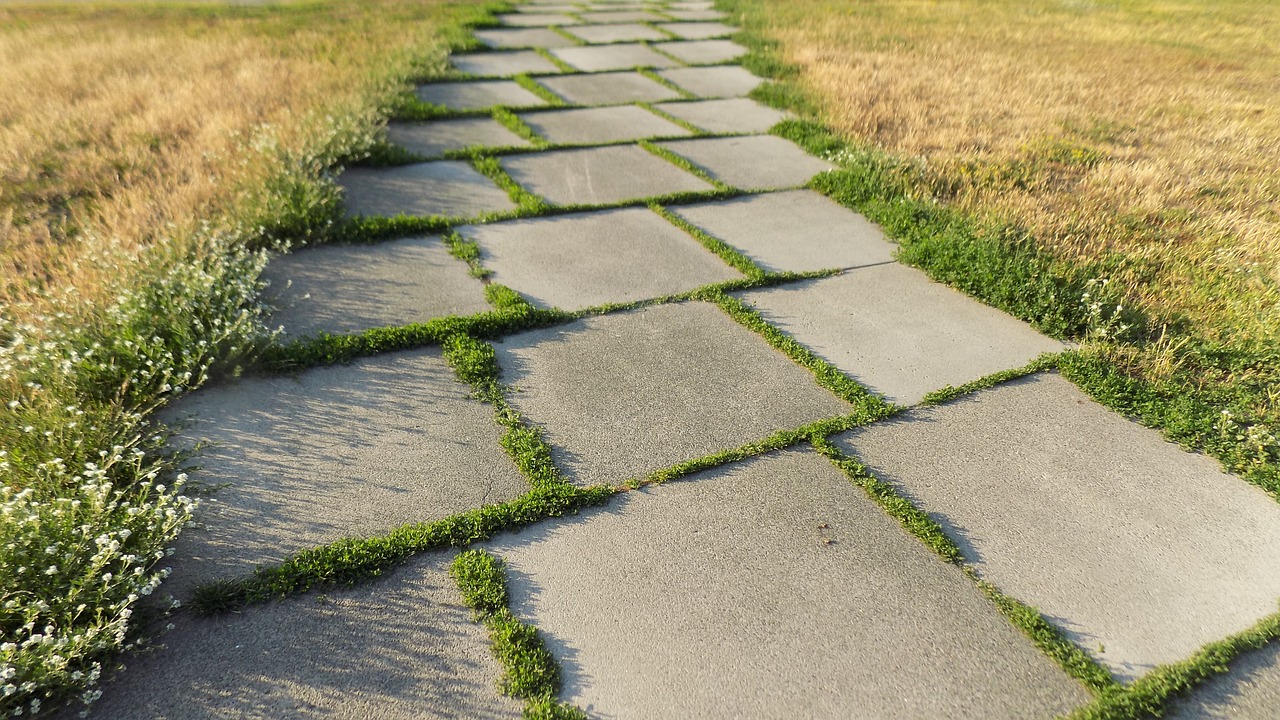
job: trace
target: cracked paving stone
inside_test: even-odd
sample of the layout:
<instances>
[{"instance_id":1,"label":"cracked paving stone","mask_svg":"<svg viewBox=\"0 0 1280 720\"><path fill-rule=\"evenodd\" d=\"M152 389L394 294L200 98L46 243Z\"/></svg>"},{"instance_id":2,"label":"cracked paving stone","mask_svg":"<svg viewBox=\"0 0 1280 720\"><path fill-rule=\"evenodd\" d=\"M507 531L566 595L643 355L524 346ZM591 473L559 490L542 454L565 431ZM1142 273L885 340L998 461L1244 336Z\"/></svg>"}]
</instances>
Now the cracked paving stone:
<instances>
[{"instance_id":1,"label":"cracked paving stone","mask_svg":"<svg viewBox=\"0 0 1280 720\"><path fill-rule=\"evenodd\" d=\"M713 186L636 146L628 145L555 151L504 157L499 162L515 181L530 191L557 205L604 204L687 191L712 190Z\"/></svg>"}]
</instances>

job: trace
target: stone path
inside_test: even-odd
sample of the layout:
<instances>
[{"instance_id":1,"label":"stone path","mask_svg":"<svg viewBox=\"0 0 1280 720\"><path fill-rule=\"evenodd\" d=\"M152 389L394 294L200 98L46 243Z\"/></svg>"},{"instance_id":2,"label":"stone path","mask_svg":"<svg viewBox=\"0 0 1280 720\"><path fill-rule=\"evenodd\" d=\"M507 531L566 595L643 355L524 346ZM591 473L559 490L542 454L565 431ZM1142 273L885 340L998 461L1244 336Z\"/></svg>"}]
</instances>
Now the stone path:
<instances>
[{"instance_id":1,"label":"stone path","mask_svg":"<svg viewBox=\"0 0 1280 720\"><path fill-rule=\"evenodd\" d=\"M309 248L274 261L268 271L286 340L367 332L383 337L447 326L488 336L502 383L493 387L430 333L418 347L286 375L248 378L202 391L168 413L186 424L180 443L215 442L200 460L212 491L197 526L181 537L168 590L189 603L195 591L346 538L379 539L408 524L445 520L478 508L523 508L525 529L480 534L484 551L502 560L514 620L536 627L564 679L558 698L596 717L1034 718L1059 716L1092 703L1101 682L1132 683L1276 612L1280 589L1280 505L1259 490L1097 404L1055 372L1034 372L933 405L930 394L1015 369L1066 346L893 260L895 247L873 223L805 186L833 166L768 131L787 116L747 97L763 80L731 63L745 52L726 16L706 2L544 0L521 5L475 36L492 50L453 57L458 77L417 89L438 120L391 123L388 139L419 158L405 166L348 169L341 178L352 217L434 217L439 232L371 244ZM351 589L304 593L209 619L178 613L175 629L106 686L94 718L476 718L520 716L522 703L498 692L503 671L447 569L459 551L439 548L381 568L383 577ZM1280 657L1273 642L1172 706L1177 718L1274 718L1280 702ZM604 504L562 517L528 516L540 496L602 486L617 490ZM1035 644L1016 609L1033 605L1064 641Z\"/></svg>"}]
</instances>

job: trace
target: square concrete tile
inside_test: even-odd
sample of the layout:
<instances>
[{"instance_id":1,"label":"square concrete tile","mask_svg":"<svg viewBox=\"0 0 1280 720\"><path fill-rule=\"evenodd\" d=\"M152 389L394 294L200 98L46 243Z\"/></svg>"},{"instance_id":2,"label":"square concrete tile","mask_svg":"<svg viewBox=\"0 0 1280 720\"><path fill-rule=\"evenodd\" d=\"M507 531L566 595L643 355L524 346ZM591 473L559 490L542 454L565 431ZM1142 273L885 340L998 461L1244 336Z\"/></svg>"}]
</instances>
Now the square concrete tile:
<instances>
[{"instance_id":1,"label":"square concrete tile","mask_svg":"<svg viewBox=\"0 0 1280 720\"><path fill-rule=\"evenodd\" d=\"M658 75L700 98L715 98L744 97L766 80L761 78L738 66L677 68L657 71Z\"/></svg>"},{"instance_id":2,"label":"square concrete tile","mask_svg":"<svg viewBox=\"0 0 1280 720\"><path fill-rule=\"evenodd\" d=\"M670 9L663 12L677 21L710 21L721 20L727 18L727 13L710 9L696 10L686 10Z\"/></svg>"},{"instance_id":3,"label":"square concrete tile","mask_svg":"<svg viewBox=\"0 0 1280 720\"><path fill-rule=\"evenodd\" d=\"M787 114L745 98L726 99L663 103L657 106L662 111L712 133L761 133L787 118Z\"/></svg>"},{"instance_id":4,"label":"square concrete tile","mask_svg":"<svg viewBox=\"0 0 1280 720\"><path fill-rule=\"evenodd\" d=\"M761 267L772 272L806 272L826 269L858 267L891 262L895 246L887 240L881 230L860 215L809 189L747 196L721 201L670 208L673 212L701 229L741 251Z\"/></svg>"},{"instance_id":5,"label":"square concrete tile","mask_svg":"<svg viewBox=\"0 0 1280 720\"><path fill-rule=\"evenodd\" d=\"M575 26L567 32L589 43L605 43L628 42L655 40L666 40L666 35L646 25L621 23L619 24L589 25Z\"/></svg>"},{"instance_id":6,"label":"square concrete tile","mask_svg":"<svg viewBox=\"0 0 1280 720\"><path fill-rule=\"evenodd\" d=\"M956 568L942 563L813 450L774 453L626 495L569 521L554 521L495 542L492 549L508 563L513 612L536 625L565 669L564 698L605 718L973 718L1051 718L1086 703L1090 696L1015 630Z\"/></svg>"},{"instance_id":7,"label":"square concrete tile","mask_svg":"<svg viewBox=\"0 0 1280 720\"><path fill-rule=\"evenodd\" d=\"M748 53L746 48L728 40L701 40L697 41L677 41L654 44L655 48L688 64L716 64L730 61Z\"/></svg>"},{"instance_id":8,"label":"square concrete tile","mask_svg":"<svg viewBox=\"0 0 1280 720\"><path fill-rule=\"evenodd\" d=\"M344 171L339 179L344 191L344 200L348 215L379 216L391 217L402 214L417 216L472 217L486 213L510 211L517 207L507 194L466 162L456 161L437 161L403 166L379 168L352 168Z\"/></svg>"},{"instance_id":9,"label":"square concrete tile","mask_svg":"<svg viewBox=\"0 0 1280 720\"><path fill-rule=\"evenodd\" d=\"M313 335L319 332L352 333L375 327L405 325L450 315L468 315L493 310L485 300L482 282L470 276L467 264L451 256L439 237L401 239L368 245L330 245L308 248L272 259L264 275L271 283L271 303L279 308L268 321L273 325L282 325L289 336Z\"/></svg>"},{"instance_id":10,"label":"square concrete tile","mask_svg":"<svg viewBox=\"0 0 1280 720\"><path fill-rule=\"evenodd\" d=\"M675 2L669 4L669 8L676 11L708 11L714 9L714 2L702 0Z\"/></svg>"},{"instance_id":11,"label":"square concrete tile","mask_svg":"<svg viewBox=\"0 0 1280 720\"><path fill-rule=\"evenodd\" d=\"M764 438L774 432L850 412L851 407L818 386L811 375L709 303L688 302L589 318L566 326L511 336L496 347L504 381L520 389L509 398L519 413L546 432L557 464L577 483L618 483L688 460Z\"/></svg>"},{"instance_id":12,"label":"square concrete tile","mask_svg":"<svg viewBox=\"0 0 1280 720\"><path fill-rule=\"evenodd\" d=\"M686 136L693 134L689 130L660 117L640 107L632 105L547 111L524 114L520 116L534 131L552 143L563 144L574 144L603 143L657 137Z\"/></svg>"},{"instance_id":13,"label":"square concrete tile","mask_svg":"<svg viewBox=\"0 0 1280 720\"><path fill-rule=\"evenodd\" d=\"M422 85L417 88L417 96L424 102L457 110L468 110L489 108L494 106L515 107L534 107L548 105L547 101L522 87L516 81L502 80L488 81L452 82Z\"/></svg>"},{"instance_id":14,"label":"square concrete tile","mask_svg":"<svg viewBox=\"0 0 1280 720\"><path fill-rule=\"evenodd\" d=\"M809 155L792 142L775 136L765 135L740 137L695 139L662 143L664 147L702 168L712 177L734 187L745 189L778 189L803 185L818 173L835 168L832 164Z\"/></svg>"},{"instance_id":15,"label":"square concrete tile","mask_svg":"<svg viewBox=\"0 0 1280 720\"><path fill-rule=\"evenodd\" d=\"M477 29L472 32L480 42L490 47L503 49L520 48L545 48L568 47L577 43L549 29L543 28L508 28L506 29Z\"/></svg>"},{"instance_id":16,"label":"square concrete tile","mask_svg":"<svg viewBox=\"0 0 1280 720\"><path fill-rule=\"evenodd\" d=\"M438 157L446 151L477 147L525 147L531 145L528 141L513 132L500 123L488 117L474 117L443 120L428 122L391 122L388 126L388 138L393 143L425 157Z\"/></svg>"},{"instance_id":17,"label":"square concrete tile","mask_svg":"<svg viewBox=\"0 0 1280 720\"><path fill-rule=\"evenodd\" d=\"M501 158L501 164L515 181L530 191L557 205L590 204L604 204L687 191L712 190L711 185L636 146L614 146L546 152Z\"/></svg>"},{"instance_id":18,"label":"square concrete tile","mask_svg":"<svg viewBox=\"0 0 1280 720\"><path fill-rule=\"evenodd\" d=\"M741 274L724 263L683 232L646 208L627 208L601 212L567 215L461 228L459 232L480 244L483 265L494 272L493 280L520 292L539 306L575 310L610 303L631 302L691 290L710 283L742 278Z\"/></svg>"},{"instance_id":19,"label":"square concrete tile","mask_svg":"<svg viewBox=\"0 0 1280 720\"><path fill-rule=\"evenodd\" d=\"M896 264L860 268L839 276L739 294L743 300L755 306L767 320L865 386L904 406L917 403L929 392L948 386L957 386L1003 370L1024 366L1042 353L1062 351L1065 345L1042 335L1023 322L931 280L920 271Z\"/></svg>"},{"instance_id":20,"label":"square concrete tile","mask_svg":"<svg viewBox=\"0 0 1280 720\"><path fill-rule=\"evenodd\" d=\"M641 67L664 68L676 67L680 63L641 44L614 44L608 45L552 49L551 52L566 63L580 70L588 72L630 69Z\"/></svg>"},{"instance_id":21,"label":"square concrete tile","mask_svg":"<svg viewBox=\"0 0 1280 720\"><path fill-rule=\"evenodd\" d=\"M679 93L637 72L626 71L588 74L577 74L539 78L539 83L567 101L579 105L596 105L659 101L680 98Z\"/></svg>"},{"instance_id":22,"label":"square concrete tile","mask_svg":"<svg viewBox=\"0 0 1280 720\"><path fill-rule=\"evenodd\" d=\"M674 23L662 23L656 26L679 38L689 40L701 40L727 36L736 33L740 29L718 22L678 22Z\"/></svg>"},{"instance_id":23,"label":"square concrete tile","mask_svg":"<svg viewBox=\"0 0 1280 720\"><path fill-rule=\"evenodd\" d=\"M553 63L533 50L514 50L482 53L475 53L451 56L450 61L453 67L462 72L478 76L497 77L508 77L524 73L547 74L554 74L562 71Z\"/></svg>"},{"instance_id":24,"label":"square concrete tile","mask_svg":"<svg viewBox=\"0 0 1280 720\"><path fill-rule=\"evenodd\" d=\"M1229 672L1211 678L1189 695L1173 702L1171 712L1163 716L1172 720L1271 720L1280 706L1280 643L1273 640L1268 646L1245 654L1231 663Z\"/></svg>"},{"instance_id":25,"label":"square concrete tile","mask_svg":"<svg viewBox=\"0 0 1280 720\"><path fill-rule=\"evenodd\" d=\"M1280 591L1280 506L1260 489L1222 472L1217 462L1167 442L1160 435L1102 407L1058 375L1041 374L933 408L924 408L846 436L839 442L856 453L877 476L901 488L950 532L982 577L1036 608L1125 681L1135 679L1158 665L1184 659L1205 644L1246 629L1275 610Z\"/></svg>"},{"instance_id":26,"label":"square concrete tile","mask_svg":"<svg viewBox=\"0 0 1280 720\"><path fill-rule=\"evenodd\" d=\"M179 719L184 720L275 720L281 718L381 718L387 720L432 718L519 719L523 703L498 693L497 684L502 671L491 651L485 626L473 622L447 569L454 553L434 553L417 558L373 584L255 606L233 614L206 619L177 615L175 629L156 638L153 651L127 656L128 668L102 684L103 695L91 708L89 718L121 720Z\"/></svg>"},{"instance_id":27,"label":"square concrete tile","mask_svg":"<svg viewBox=\"0 0 1280 720\"><path fill-rule=\"evenodd\" d=\"M661 21L663 17L657 14L646 11L622 10L609 10L611 11L588 12L581 13L580 17L585 21L591 23L637 23Z\"/></svg>"},{"instance_id":28,"label":"square concrete tile","mask_svg":"<svg viewBox=\"0 0 1280 720\"><path fill-rule=\"evenodd\" d=\"M437 349L383 355L348 365L320 368L289 377L249 378L205 388L165 411L167 421L189 417L195 422L177 438L184 447L203 442L210 446L199 458L199 480L217 489L200 512L204 526L187 530L181 535L168 588L247 574L258 564L277 562L298 551L347 537L382 534L408 523L427 521L520 496L529 486L499 445L501 433L490 407L472 398L470 387L458 382Z\"/></svg>"},{"instance_id":29,"label":"square concrete tile","mask_svg":"<svg viewBox=\"0 0 1280 720\"><path fill-rule=\"evenodd\" d=\"M536 13L531 12L525 13L500 14L496 16L500 24L517 27L538 27L559 26L577 24L581 22L574 17L563 13Z\"/></svg>"}]
</instances>

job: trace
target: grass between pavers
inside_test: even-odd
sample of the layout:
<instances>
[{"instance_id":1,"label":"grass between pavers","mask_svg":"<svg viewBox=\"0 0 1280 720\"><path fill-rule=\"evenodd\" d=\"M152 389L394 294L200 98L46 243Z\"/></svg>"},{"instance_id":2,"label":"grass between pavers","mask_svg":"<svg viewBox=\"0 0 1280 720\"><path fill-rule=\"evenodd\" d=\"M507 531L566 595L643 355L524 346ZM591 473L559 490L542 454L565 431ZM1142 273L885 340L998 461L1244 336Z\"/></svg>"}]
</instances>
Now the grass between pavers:
<instances>
[{"instance_id":1,"label":"grass between pavers","mask_svg":"<svg viewBox=\"0 0 1280 720\"><path fill-rule=\"evenodd\" d=\"M478 155L472 158L471 163L476 170L487 177L508 194L510 198L519 208L522 215L532 215L541 213L549 207L547 201L527 190L514 180L501 165L497 157Z\"/></svg>"},{"instance_id":2,"label":"grass between pavers","mask_svg":"<svg viewBox=\"0 0 1280 720\"><path fill-rule=\"evenodd\" d=\"M556 701L562 686L562 677L559 665L544 643L537 629L520 621L510 610L505 565L502 560L484 550L475 549L462 552L454 560L450 572L457 582L465 604L473 610L478 621L483 622L489 631L492 650L505 670L499 688L506 694L526 701L525 717L533 718L586 720L588 716L576 707Z\"/></svg>"},{"instance_id":3,"label":"grass between pavers","mask_svg":"<svg viewBox=\"0 0 1280 720\"><path fill-rule=\"evenodd\" d=\"M1023 367L1000 371L959 386L947 386L927 393L918 404L924 406L939 405L984 389L992 388L1007 382L1039 372L1058 368L1060 359L1064 353L1044 353Z\"/></svg>"},{"instance_id":4,"label":"grass between pavers","mask_svg":"<svg viewBox=\"0 0 1280 720\"><path fill-rule=\"evenodd\" d=\"M645 68L637 69L637 73L662 86L679 94L679 99L686 100L701 100L702 98L695 94L677 85L651 69Z\"/></svg>"},{"instance_id":5,"label":"grass between pavers","mask_svg":"<svg viewBox=\"0 0 1280 720\"><path fill-rule=\"evenodd\" d=\"M732 267L752 279L758 279L766 276L767 272L743 253L672 212L668 208L656 203L650 203L649 208L677 227L683 230L711 252L715 254Z\"/></svg>"},{"instance_id":6,"label":"grass between pavers","mask_svg":"<svg viewBox=\"0 0 1280 720\"><path fill-rule=\"evenodd\" d=\"M719 191L741 193L743 192L713 177L704 169L672 151L658 145L654 142L649 140L641 140L637 144L641 147L655 156L659 157L706 182L712 185ZM669 204L658 200L662 204Z\"/></svg>"}]
</instances>

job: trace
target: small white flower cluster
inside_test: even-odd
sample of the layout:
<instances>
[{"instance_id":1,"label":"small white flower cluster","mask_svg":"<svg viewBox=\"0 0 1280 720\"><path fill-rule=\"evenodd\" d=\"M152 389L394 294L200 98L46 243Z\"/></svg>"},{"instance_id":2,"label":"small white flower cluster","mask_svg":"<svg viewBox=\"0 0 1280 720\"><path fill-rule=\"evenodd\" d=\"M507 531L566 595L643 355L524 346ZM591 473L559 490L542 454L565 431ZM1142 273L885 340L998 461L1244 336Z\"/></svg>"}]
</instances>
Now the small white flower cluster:
<instances>
[{"instance_id":1,"label":"small white flower cluster","mask_svg":"<svg viewBox=\"0 0 1280 720\"><path fill-rule=\"evenodd\" d=\"M1110 278L1091 279L1086 282L1086 291L1080 296L1087 318L1086 339L1095 340L1122 340L1133 326L1122 321L1124 309L1122 304L1104 299L1112 294L1109 288Z\"/></svg>"},{"instance_id":2,"label":"small white flower cluster","mask_svg":"<svg viewBox=\"0 0 1280 720\"><path fill-rule=\"evenodd\" d=\"M1224 439L1234 442L1243 449L1245 457L1241 460L1241 466L1233 469L1244 470L1280 465L1280 437L1277 437L1276 430L1264 424L1243 424L1228 410L1223 410L1216 426Z\"/></svg>"}]
</instances>

